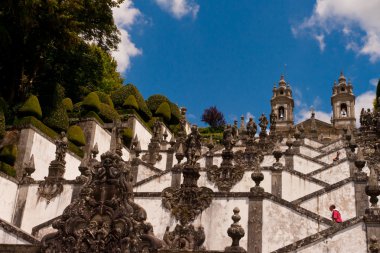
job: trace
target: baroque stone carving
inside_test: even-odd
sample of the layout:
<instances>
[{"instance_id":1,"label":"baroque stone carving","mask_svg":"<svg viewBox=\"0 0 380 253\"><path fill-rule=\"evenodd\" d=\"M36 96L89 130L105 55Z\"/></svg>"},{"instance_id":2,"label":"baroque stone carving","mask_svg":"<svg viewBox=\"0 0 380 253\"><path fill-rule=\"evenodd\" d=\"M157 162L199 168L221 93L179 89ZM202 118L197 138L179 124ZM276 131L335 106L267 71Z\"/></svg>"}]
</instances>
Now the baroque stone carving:
<instances>
[{"instance_id":1,"label":"baroque stone carving","mask_svg":"<svg viewBox=\"0 0 380 253\"><path fill-rule=\"evenodd\" d=\"M172 233L167 229L164 240L166 249L177 249L196 250L201 249L205 236L203 229L201 227L196 230L191 224L196 218L200 214L207 208L209 207L212 201L212 190L206 187L198 187L197 182L200 176L199 172L200 168L199 163L196 162L200 158L201 152L201 148L200 135L197 126L193 125L190 133L184 142L180 141L178 147L176 156L179 162L185 155L187 159L186 163L182 166L179 165L174 168L181 170L183 175L183 182L180 187L181 188L171 187L165 188L162 192L162 203L165 208L171 211L172 215L180 222Z\"/></svg>"},{"instance_id":2,"label":"baroque stone carving","mask_svg":"<svg viewBox=\"0 0 380 253\"><path fill-rule=\"evenodd\" d=\"M35 181L31 176L31 174L35 171L34 156L33 154L30 158L29 162L25 164L24 171L25 171L21 180L20 179L20 184L30 184L35 182Z\"/></svg>"},{"instance_id":3,"label":"baroque stone carving","mask_svg":"<svg viewBox=\"0 0 380 253\"><path fill-rule=\"evenodd\" d=\"M207 176L210 181L214 182L220 191L230 191L233 186L243 178L244 174L244 168L241 164L237 164L233 165L234 155L232 149L235 144L235 140L233 137L231 126L227 126L224 131L223 136L223 144L225 148L222 152L222 158L223 160L219 168L216 164L207 169Z\"/></svg>"},{"instance_id":4,"label":"baroque stone carving","mask_svg":"<svg viewBox=\"0 0 380 253\"><path fill-rule=\"evenodd\" d=\"M169 231L169 227L167 227L163 238L164 243L164 247L167 249L192 250L205 250L205 246L202 246L205 240L205 235L203 227L201 225L199 228L195 229L193 225L176 225L175 229L171 232Z\"/></svg>"},{"instance_id":5,"label":"baroque stone carving","mask_svg":"<svg viewBox=\"0 0 380 253\"><path fill-rule=\"evenodd\" d=\"M146 211L141 207L133 202L132 179L130 165L128 162L124 162L118 154L109 151L101 155L101 161L93 164L90 170L92 175L89 180L83 187L80 192L80 196L65 209L60 219L56 220L52 226L59 231L46 235L42 240L42 252L127 252L131 253L146 252L155 252L162 246L162 242L158 239L154 237L152 226L145 222L146 218Z\"/></svg>"},{"instance_id":6,"label":"baroque stone carving","mask_svg":"<svg viewBox=\"0 0 380 253\"><path fill-rule=\"evenodd\" d=\"M241 218L239 214L240 210L237 206L233 209L234 215L231 217L234 223L227 229L228 236L232 238L232 245L228 247L225 248L225 251L230 252L246 252L246 250L239 245L240 239L245 236L245 232L244 230L238 222L239 222Z\"/></svg>"},{"instance_id":7,"label":"baroque stone carving","mask_svg":"<svg viewBox=\"0 0 380 253\"><path fill-rule=\"evenodd\" d=\"M157 121L154 123L153 128L153 135L148 146L148 153L147 153L142 156L142 160L147 162L152 165L154 165L154 164L162 159L162 156L159 154L160 150L160 145L162 138L162 127L161 122Z\"/></svg>"},{"instance_id":8,"label":"baroque stone carving","mask_svg":"<svg viewBox=\"0 0 380 253\"><path fill-rule=\"evenodd\" d=\"M46 198L48 203L56 196L63 192L63 186L62 181L64 180L63 176L65 172L65 158L68 146L68 140L64 132L62 132L61 137L55 141L56 145L56 150L55 154L56 154L55 160L52 161L49 166L48 176L39 184L38 193L40 197Z\"/></svg>"}]
</instances>

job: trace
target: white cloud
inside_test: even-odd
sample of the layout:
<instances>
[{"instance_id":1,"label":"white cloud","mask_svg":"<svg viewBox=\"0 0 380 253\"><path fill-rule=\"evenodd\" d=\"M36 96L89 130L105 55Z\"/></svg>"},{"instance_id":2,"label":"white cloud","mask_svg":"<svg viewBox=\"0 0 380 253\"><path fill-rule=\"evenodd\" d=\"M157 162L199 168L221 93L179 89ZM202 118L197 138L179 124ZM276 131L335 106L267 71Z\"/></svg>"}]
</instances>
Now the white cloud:
<instances>
[{"instance_id":1,"label":"white cloud","mask_svg":"<svg viewBox=\"0 0 380 253\"><path fill-rule=\"evenodd\" d=\"M175 17L175 18L180 19L185 16L190 15L194 18L196 17L200 7L194 0L155 0L155 1L161 8L169 13Z\"/></svg>"},{"instance_id":2,"label":"white cloud","mask_svg":"<svg viewBox=\"0 0 380 253\"><path fill-rule=\"evenodd\" d=\"M371 85L375 86L373 87L377 87L377 86L379 79L380 78L374 78L369 81Z\"/></svg>"},{"instance_id":3,"label":"white cloud","mask_svg":"<svg viewBox=\"0 0 380 253\"><path fill-rule=\"evenodd\" d=\"M373 103L375 96L376 95L374 91L368 91L356 97L355 104L355 110L356 124L358 128L360 125L359 121L360 117L360 113L362 108L366 109L370 108L371 110L373 107Z\"/></svg>"},{"instance_id":4,"label":"white cloud","mask_svg":"<svg viewBox=\"0 0 380 253\"><path fill-rule=\"evenodd\" d=\"M121 34L121 41L118 46L118 49L112 52L113 57L114 57L118 64L117 70L120 72L124 72L126 70L130 67L130 58L137 56L142 54L142 50L136 47L136 46L131 40L129 31L135 23L137 19L141 14L139 10L133 6L132 0L126 0L117 8L113 8L113 12L114 20Z\"/></svg>"},{"instance_id":5,"label":"white cloud","mask_svg":"<svg viewBox=\"0 0 380 253\"><path fill-rule=\"evenodd\" d=\"M318 35L315 35L314 38L318 41L319 47L321 52L323 52L326 46L324 39L324 35L322 34Z\"/></svg>"},{"instance_id":6,"label":"white cloud","mask_svg":"<svg viewBox=\"0 0 380 253\"><path fill-rule=\"evenodd\" d=\"M291 28L294 35L298 34L300 30L306 29L311 31L314 38L318 40L321 49L321 42L315 37L318 36L329 34L336 30L342 33L347 40L346 49L353 50L359 54L370 56L370 61L374 62L380 60L380 24L379 20L380 6L380 0L317 0L312 14L299 28ZM358 30L361 32L352 32Z\"/></svg>"}]
</instances>

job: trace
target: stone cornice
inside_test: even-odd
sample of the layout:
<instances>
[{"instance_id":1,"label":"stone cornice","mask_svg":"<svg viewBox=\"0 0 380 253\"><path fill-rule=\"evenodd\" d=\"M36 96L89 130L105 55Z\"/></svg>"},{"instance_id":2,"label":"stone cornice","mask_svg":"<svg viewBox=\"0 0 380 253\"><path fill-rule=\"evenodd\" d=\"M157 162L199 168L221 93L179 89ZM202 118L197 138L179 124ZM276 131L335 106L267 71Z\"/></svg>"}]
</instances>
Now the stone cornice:
<instances>
[{"instance_id":1,"label":"stone cornice","mask_svg":"<svg viewBox=\"0 0 380 253\"><path fill-rule=\"evenodd\" d=\"M19 228L7 222L0 218L0 227L2 227L8 233L16 235L17 237L22 239L32 244L38 245L40 242L38 239L30 235Z\"/></svg>"},{"instance_id":2,"label":"stone cornice","mask_svg":"<svg viewBox=\"0 0 380 253\"><path fill-rule=\"evenodd\" d=\"M13 177L10 176L0 171L0 177L4 178L17 184L19 184L19 181Z\"/></svg>"},{"instance_id":3,"label":"stone cornice","mask_svg":"<svg viewBox=\"0 0 380 253\"><path fill-rule=\"evenodd\" d=\"M324 162L318 160L318 159L307 156L303 154L294 154L294 156L298 156L309 161L316 163L323 166L328 166L328 164Z\"/></svg>"},{"instance_id":4,"label":"stone cornice","mask_svg":"<svg viewBox=\"0 0 380 253\"><path fill-rule=\"evenodd\" d=\"M60 219L61 217L61 215L58 216L42 223L32 228L31 236L32 234L32 236L36 236L38 234L39 230L41 230L43 228L49 227L54 221Z\"/></svg>"},{"instance_id":5,"label":"stone cornice","mask_svg":"<svg viewBox=\"0 0 380 253\"><path fill-rule=\"evenodd\" d=\"M297 176L301 178L317 184L323 187L327 187L331 185L327 183L318 179L312 177L299 171L286 168L283 169L283 170L289 173Z\"/></svg>"}]
</instances>

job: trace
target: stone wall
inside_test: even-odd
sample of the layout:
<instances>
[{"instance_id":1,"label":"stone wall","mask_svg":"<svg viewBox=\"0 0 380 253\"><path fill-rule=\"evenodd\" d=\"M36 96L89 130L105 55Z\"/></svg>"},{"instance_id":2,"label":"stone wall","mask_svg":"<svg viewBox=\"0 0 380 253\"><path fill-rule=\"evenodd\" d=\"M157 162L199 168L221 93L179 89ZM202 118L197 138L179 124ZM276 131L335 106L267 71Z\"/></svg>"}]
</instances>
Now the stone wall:
<instances>
[{"instance_id":1,"label":"stone wall","mask_svg":"<svg viewBox=\"0 0 380 253\"><path fill-rule=\"evenodd\" d=\"M290 173L286 171L282 171L282 198L288 201L292 201L306 195L321 189L322 188L324 188L322 186L310 181L296 175Z\"/></svg>"},{"instance_id":2,"label":"stone wall","mask_svg":"<svg viewBox=\"0 0 380 253\"><path fill-rule=\"evenodd\" d=\"M11 222L13 213L14 211L16 200L18 187L17 183L6 175L0 172L0 218L8 222Z\"/></svg>"}]
</instances>

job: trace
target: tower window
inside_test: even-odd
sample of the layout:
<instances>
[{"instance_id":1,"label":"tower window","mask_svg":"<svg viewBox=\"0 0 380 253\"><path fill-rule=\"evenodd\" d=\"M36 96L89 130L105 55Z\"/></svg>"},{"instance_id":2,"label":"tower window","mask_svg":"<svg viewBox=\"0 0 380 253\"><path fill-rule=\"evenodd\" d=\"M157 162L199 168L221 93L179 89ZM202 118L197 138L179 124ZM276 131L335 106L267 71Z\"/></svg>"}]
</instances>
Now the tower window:
<instances>
[{"instance_id":1,"label":"tower window","mask_svg":"<svg viewBox=\"0 0 380 253\"><path fill-rule=\"evenodd\" d=\"M283 106L280 106L278 110L278 115L280 120L283 120L285 117L285 111Z\"/></svg>"},{"instance_id":2,"label":"tower window","mask_svg":"<svg viewBox=\"0 0 380 253\"><path fill-rule=\"evenodd\" d=\"M283 95L284 93L284 91L282 89L280 92L280 95Z\"/></svg>"},{"instance_id":3,"label":"tower window","mask_svg":"<svg viewBox=\"0 0 380 253\"><path fill-rule=\"evenodd\" d=\"M345 90L344 86L343 88L342 86L341 91L344 92Z\"/></svg>"},{"instance_id":4,"label":"tower window","mask_svg":"<svg viewBox=\"0 0 380 253\"><path fill-rule=\"evenodd\" d=\"M344 103L343 102L340 106L340 113L341 117L347 117L347 105Z\"/></svg>"}]
</instances>

